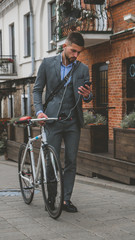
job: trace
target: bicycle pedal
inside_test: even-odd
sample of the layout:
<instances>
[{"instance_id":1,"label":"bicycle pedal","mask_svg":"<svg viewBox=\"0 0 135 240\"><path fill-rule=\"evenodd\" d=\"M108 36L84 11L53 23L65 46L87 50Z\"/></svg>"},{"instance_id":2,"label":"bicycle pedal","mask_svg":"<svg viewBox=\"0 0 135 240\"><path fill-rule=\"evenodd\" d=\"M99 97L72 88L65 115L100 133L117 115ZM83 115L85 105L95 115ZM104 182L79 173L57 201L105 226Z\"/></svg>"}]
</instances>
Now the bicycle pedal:
<instances>
[{"instance_id":1,"label":"bicycle pedal","mask_svg":"<svg viewBox=\"0 0 135 240\"><path fill-rule=\"evenodd\" d=\"M35 188L33 187L24 187L24 190L29 190Z\"/></svg>"}]
</instances>

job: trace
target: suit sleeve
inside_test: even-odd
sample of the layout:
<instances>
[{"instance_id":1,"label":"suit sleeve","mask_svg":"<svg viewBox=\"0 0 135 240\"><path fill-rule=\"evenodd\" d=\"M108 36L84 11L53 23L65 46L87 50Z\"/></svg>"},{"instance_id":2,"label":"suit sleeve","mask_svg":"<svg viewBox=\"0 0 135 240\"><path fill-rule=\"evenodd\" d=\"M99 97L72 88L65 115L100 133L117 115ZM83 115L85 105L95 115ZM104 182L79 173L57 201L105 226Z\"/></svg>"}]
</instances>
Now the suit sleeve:
<instances>
[{"instance_id":1,"label":"suit sleeve","mask_svg":"<svg viewBox=\"0 0 135 240\"><path fill-rule=\"evenodd\" d=\"M46 68L45 59L44 59L41 64L38 71L37 76L33 90L33 97L34 105L36 113L39 111L43 111L42 96L43 90L46 84Z\"/></svg>"}]
</instances>

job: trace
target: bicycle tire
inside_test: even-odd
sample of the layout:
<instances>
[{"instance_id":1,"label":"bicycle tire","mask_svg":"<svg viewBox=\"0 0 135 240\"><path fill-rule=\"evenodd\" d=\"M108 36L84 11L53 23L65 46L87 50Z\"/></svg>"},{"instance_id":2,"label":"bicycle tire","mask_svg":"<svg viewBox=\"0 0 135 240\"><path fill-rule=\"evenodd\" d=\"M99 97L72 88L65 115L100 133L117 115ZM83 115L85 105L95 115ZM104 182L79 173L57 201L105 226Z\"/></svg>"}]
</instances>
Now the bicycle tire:
<instances>
[{"instance_id":1,"label":"bicycle tire","mask_svg":"<svg viewBox=\"0 0 135 240\"><path fill-rule=\"evenodd\" d=\"M63 181L62 170L60 161L57 157L55 150L52 146L48 145L46 145L44 151L44 155L46 170L46 176L47 180L45 183L44 181L43 166L42 168L41 175L41 179L42 191L45 204L45 207L51 217L55 219L59 217L61 215L63 202ZM56 169L56 175L55 173L54 169ZM54 162L52 166L52 161Z\"/></svg>"},{"instance_id":2,"label":"bicycle tire","mask_svg":"<svg viewBox=\"0 0 135 240\"><path fill-rule=\"evenodd\" d=\"M31 184L20 175L22 175L27 178L32 180L33 182L33 175L31 163L31 159L29 149L27 151L24 164L23 165L21 170L21 168L24 152L26 148L26 144L22 144L20 147L19 151L18 166L19 181L20 185L21 192L25 203L28 204L30 204L32 202L34 194L34 186Z\"/></svg>"}]
</instances>

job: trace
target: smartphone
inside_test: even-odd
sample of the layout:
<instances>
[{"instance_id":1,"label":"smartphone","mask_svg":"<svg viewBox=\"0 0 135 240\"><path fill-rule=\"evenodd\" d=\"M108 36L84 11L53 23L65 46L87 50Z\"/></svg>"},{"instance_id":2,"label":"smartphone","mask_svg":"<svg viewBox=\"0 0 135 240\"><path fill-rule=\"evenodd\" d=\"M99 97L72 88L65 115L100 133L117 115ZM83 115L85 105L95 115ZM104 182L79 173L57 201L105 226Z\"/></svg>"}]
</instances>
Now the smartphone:
<instances>
[{"instance_id":1,"label":"smartphone","mask_svg":"<svg viewBox=\"0 0 135 240\"><path fill-rule=\"evenodd\" d=\"M85 81L84 84L83 88L84 86L86 89L85 85L86 85L90 86L92 83L93 82Z\"/></svg>"}]
</instances>

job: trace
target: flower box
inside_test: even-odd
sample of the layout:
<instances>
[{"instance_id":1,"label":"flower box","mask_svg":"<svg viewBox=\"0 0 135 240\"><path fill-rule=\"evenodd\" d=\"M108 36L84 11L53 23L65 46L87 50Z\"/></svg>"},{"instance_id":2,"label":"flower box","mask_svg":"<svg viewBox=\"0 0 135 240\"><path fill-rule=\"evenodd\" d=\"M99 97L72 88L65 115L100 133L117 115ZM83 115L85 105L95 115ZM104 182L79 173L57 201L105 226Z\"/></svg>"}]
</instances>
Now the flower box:
<instances>
[{"instance_id":1,"label":"flower box","mask_svg":"<svg viewBox=\"0 0 135 240\"><path fill-rule=\"evenodd\" d=\"M92 124L94 125L88 125L84 128L81 129L81 134L79 148L80 151L84 151L88 152L93 153L107 152L108 150L108 132L107 125L96 125Z\"/></svg>"},{"instance_id":2,"label":"flower box","mask_svg":"<svg viewBox=\"0 0 135 240\"><path fill-rule=\"evenodd\" d=\"M15 141L19 143L27 143L28 139L27 129L26 126L20 125L15 125Z\"/></svg>"},{"instance_id":3,"label":"flower box","mask_svg":"<svg viewBox=\"0 0 135 240\"><path fill-rule=\"evenodd\" d=\"M119 128L114 128L114 158L123 160L124 161L135 163L135 128L129 129L131 128L123 128L125 129Z\"/></svg>"}]
</instances>

